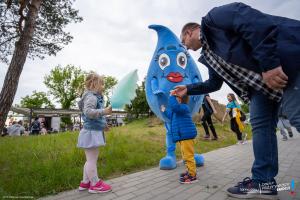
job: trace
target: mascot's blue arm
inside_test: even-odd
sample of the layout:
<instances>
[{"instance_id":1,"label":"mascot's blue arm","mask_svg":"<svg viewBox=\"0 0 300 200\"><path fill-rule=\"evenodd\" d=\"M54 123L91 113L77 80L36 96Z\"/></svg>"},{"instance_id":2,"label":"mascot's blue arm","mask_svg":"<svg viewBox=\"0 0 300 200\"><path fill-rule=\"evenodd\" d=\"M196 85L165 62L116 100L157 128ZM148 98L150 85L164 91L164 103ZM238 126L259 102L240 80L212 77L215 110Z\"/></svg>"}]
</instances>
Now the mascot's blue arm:
<instances>
[{"instance_id":1,"label":"mascot's blue arm","mask_svg":"<svg viewBox=\"0 0 300 200\"><path fill-rule=\"evenodd\" d=\"M158 81L156 78L152 78L151 83L151 87L153 94L157 94L164 93L160 88L159 90Z\"/></svg>"},{"instance_id":2,"label":"mascot's blue arm","mask_svg":"<svg viewBox=\"0 0 300 200\"><path fill-rule=\"evenodd\" d=\"M171 110L174 112L180 114L178 113L182 114L185 113L190 112L188 106L185 104L179 104L176 98L176 96L172 96L174 95L170 96L169 101L169 105Z\"/></svg>"}]
</instances>

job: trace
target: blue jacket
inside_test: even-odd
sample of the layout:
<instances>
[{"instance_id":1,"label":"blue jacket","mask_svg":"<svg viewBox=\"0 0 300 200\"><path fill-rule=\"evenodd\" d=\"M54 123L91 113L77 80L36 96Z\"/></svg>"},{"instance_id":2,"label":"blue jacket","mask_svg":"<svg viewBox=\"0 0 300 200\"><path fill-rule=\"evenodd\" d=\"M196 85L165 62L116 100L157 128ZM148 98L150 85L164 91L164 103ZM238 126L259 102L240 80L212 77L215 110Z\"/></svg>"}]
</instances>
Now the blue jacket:
<instances>
[{"instance_id":1,"label":"blue jacket","mask_svg":"<svg viewBox=\"0 0 300 200\"><path fill-rule=\"evenodd\" d=\"M83 95L81 99L78 103L79 108L82 112L82 116L84 123L83 125L84 129L91 130L102 131L106 126L106 120L103 114L104 102L102 95L99 94L91 91L86 91Z\"/></svg>"},{"instance_id":2,"label":"blue jacket","mask_svg":"<svg viewBox=\"0 0 300 200\"><path fill-rule=\"evenodd\" d=\"M186 140L195 138L197 134L197 132L194 122L193 124L191 113L189 108L187 104L179 104L175 96L170 96L169 101L169 107L165 112L166 116L170 119L171 123L171 129L170 131L172 135L172 139L174 143L178 141Z\"/></svg>"},{"instance_id":3,"label":"blue jacket","mask_svg":"<svg viewBox=\"0 0 300 200\"><path fill-rule=\"evenodd\" d=\"M293 82L297 74L300 70L300 21L266 14L254 9L249 6L242 3L232 3L222 6L213 8L206 16L202 18L201 27L203 35L206 39L211 50L228 62L238 65L261 74L261 73L277 67L281 65L284 71L289 78L289 83ZM188 94L192 95L208 93L216 91L220 89L224 80L207 64L205 60L200 58L199 61L208 67L209 73L209 78L206 82L188 85ZM239 95L239 91L229 84L228 85Z\"/></svg>"}]
</instances>

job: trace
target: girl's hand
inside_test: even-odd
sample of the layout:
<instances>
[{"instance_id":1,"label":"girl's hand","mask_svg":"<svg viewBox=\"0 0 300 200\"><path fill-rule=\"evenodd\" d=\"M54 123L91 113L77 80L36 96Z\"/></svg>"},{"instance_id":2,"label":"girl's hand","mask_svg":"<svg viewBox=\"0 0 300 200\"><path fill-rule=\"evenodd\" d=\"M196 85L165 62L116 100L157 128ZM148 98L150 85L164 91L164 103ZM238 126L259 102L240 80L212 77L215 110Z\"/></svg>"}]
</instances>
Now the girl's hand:
<instances>
[{"instance_id":1,"label":"girl's hand","mask_svg":"<svg viewBox=\"0 0 300 200\"><path fill-rule=\"evenodd\" d=\"M105 108L103 113L105 114L103 115L108 115L112 113L112 107L110 106L106 108Z\"/></svg>"},{"instance_id":2,"label":"girl's hand","mask_svg":"<svg viewBox=\"0 0 300 200\"><path fill-rule=\"evenodd\" d=\"M166 108L164 105L161 105L161 111L164 112L165 112Z\"/></svg>"}]
</instances>

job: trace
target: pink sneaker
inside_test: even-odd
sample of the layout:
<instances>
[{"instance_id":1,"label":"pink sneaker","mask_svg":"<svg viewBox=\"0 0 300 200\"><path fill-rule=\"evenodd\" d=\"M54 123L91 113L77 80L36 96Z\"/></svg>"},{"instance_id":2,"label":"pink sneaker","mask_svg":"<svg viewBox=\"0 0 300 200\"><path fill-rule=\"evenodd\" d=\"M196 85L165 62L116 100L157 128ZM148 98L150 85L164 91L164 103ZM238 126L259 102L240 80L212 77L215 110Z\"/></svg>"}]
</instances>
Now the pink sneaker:
<instances>
[{"instance_id":1,"label":"pink sneaker","mask_svg":"<svg viewBox=\"0 0 300 200\"><path fill-rule=\"evenodd\" d=\"M90 187L90 182L87 183L81 182L79 188L78 187L79 191L83 191L89 189Z\"/></svg>"},{"instance_id":2,"label":"pink sneaker","mask_svg":"<svg viewBox=\"0 0 300 200\"><path fill-rule=\"evenodd\" d=\"M99 180L96 184L95 186L90 186L89 191L91 193L103 193L108 192L112 190L110 185L109 185L105 183L101 180Z\"/></svg>"}]
</instances>

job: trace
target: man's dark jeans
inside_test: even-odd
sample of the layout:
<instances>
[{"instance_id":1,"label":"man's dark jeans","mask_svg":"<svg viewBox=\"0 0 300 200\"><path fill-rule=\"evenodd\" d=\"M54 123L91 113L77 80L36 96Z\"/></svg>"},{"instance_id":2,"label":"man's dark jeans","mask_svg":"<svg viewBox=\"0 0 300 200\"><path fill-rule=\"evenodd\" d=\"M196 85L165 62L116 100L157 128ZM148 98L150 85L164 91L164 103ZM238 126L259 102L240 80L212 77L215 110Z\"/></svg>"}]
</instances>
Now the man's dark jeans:
<instances>
[{"instance_id":1,"label":"man's dark jeans","mask_svg":"<svg viewBox=\"0 0 300 200\"><path fill-rule=\"evenodd\" d=\"M273 182L275 177L278 172L278 152L276 132L276 127L278 119L278 113L279 103L270 100L264 95L260 92L253 90L252 89L251 94L250 112L253 137L253 145L254 157L255 159L252 168L252 177L255 181L260 182ZM291 122L291 125L296 127L299 132L300 128L300 107L299 103L300 95L300 78L299 73L297 80L285 90L283 97L283 111L288 117Z\"/></svg>"}]
</instances>

